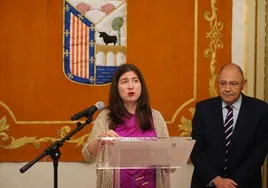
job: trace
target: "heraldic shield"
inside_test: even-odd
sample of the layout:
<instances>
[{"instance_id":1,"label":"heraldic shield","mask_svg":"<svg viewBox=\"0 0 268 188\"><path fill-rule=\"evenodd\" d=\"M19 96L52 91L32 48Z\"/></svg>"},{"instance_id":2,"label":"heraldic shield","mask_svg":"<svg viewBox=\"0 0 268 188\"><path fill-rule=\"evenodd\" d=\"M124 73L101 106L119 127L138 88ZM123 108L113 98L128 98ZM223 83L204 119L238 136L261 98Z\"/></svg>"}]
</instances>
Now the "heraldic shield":
<instances>
[{"instance_id":1,"label":"heraldic shield","mask_svg":"<svg viewBox=\"0 0 268 188\"><path fill-rule=\"evenodd\" d=\"M110 83L113 74L119 65L126 63L126 40L127 36L126 31L126 1L122 0L115 0L111 1L103 0L64 0L64 47L64 61L63 66L64 73L69 80L77 83L89 85L102 85Z\"/></svg>"}]
</instances>

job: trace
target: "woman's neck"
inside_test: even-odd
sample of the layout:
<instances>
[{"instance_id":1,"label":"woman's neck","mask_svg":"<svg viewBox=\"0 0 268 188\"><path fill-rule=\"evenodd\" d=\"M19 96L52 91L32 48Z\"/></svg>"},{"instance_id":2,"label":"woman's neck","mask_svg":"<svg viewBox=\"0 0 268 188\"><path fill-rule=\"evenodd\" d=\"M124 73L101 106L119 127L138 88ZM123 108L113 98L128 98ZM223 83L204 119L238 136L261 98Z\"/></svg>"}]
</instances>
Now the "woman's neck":
<instances>
[{"instance_id":1,"label":"woman's neck","mask_svg":"<svg viewBox=\"0 0 268 188\"><path fill-rule=\"evenodd\" d=\"M125 108L126 108L129 113L135 114L136 110L137 103L124 103Z\"/></svg>"}]
</instances>

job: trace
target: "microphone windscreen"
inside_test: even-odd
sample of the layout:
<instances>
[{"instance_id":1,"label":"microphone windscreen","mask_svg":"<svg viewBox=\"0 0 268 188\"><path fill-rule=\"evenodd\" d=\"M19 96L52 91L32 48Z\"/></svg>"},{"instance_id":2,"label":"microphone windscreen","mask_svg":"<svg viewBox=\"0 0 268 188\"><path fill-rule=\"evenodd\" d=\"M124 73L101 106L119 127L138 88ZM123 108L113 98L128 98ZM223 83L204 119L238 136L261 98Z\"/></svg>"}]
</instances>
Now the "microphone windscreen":
<instances>
[{"instance_id":1,"label":"microphone windscreen","mask_svg":"<svg viewBox=\"0 0 268 188\"><path fill-rule=\"evenodd\" d=\"M105 105L104 102L100 101L95 104L98 109L98 110L102 110L103 109Z\"/></svg>"}]
</instances>

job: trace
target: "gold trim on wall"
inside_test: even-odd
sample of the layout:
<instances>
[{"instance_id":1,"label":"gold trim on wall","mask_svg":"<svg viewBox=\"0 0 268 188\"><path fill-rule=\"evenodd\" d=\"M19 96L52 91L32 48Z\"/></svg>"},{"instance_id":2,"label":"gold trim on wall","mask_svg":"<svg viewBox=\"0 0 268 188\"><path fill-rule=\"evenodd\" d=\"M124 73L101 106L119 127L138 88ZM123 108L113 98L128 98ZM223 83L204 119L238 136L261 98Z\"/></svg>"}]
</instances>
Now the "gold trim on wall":
<instances>
[{"instance_id":1,"label":"gold trim on wall","mask_svg":"<svg viewBox=\"0 0 268 188\"><path fill-rule=\"evenodd\" d=\"M40 138L38 139L35 137L29 137L25 136L17 139L7 134L6 132L10 131L10 127L7 123L7 119L6 116L3 116L0 120L0 137L3 142L7 142L11 140L10 144L8 145L0 145L0 149L15 149L19 148L28 144L33 144L35 148L36 149L40 148L41 143L46 142L50 142L52 143L61 139L67 135L70 131L72 129L68 126L64 126L59 130L57 134L58 134L59 138L47 137ZM89 135L90 134L86 134L78 138L72 138L68 141L67 142L71 144L76 144L76 147L78 147L84 144L84 141Z\"/></svg>"},{"instance_id":2,"label":"gold trim on wall","mask_svg":"<svg viewBox=\"0 0 268 188\"><path fill-rule=\"evenodd\" d=\"M15 124L27 125L32 124L75 124L79 121L18 121L15 116L15 115L9 107L2 101L0 101L0 106L4 107L5 109L10 115Z\"/></svg>"},{"instance_id":3,"label":"gold trim on wall","mask_svg":"<svg viewBox=\"0 0 268 188\"><path fill-rule=\"evenodd\" d=\"M223 22L218 21L216 2L216 0L211 0L211 11L206 11L204 14L204 19L208 21L210 25L211 31L207 32L206 38L210 40L209 48L205 49L204 56L210 60L210 75L208 92L211 97L217 96L217 93L215 85L217 75L216 75L215 71L217 52L218 49L222 49L224 45L221 39L222 35L220 30L223 30L224 26ZM15 138L9 135L10 127L7 123L7 119L4 115L0 120L0 139L6 143L10 142L10 144L5 146L0 144L0 149L15 149L24 146L28 144L33 144L36 149L40 148L41 143L46 142L54 142L64 137L71 129L69 126L65 125L58 131L59 138L47 137L38 138L34 137L29 137L25 136L20 138ZM184 103L176 110L171 119L166 121L167 124L172 124L178 116L182 109L196 100L197 96L197 60L198 44L197 46L198 38L198 0L195 0L194 33L194 66L193 93L193 97ZM74 124L78 122L76 121L18 121L14 114L11 110L4 102L0 101L0 105L4 107L7 110L15 124L28 124ZM186 118L182 115L178 129L181 133L180 136L190 136L192 129L192 124L191 120ZM74 138L67 142L71 144L76 144L76 148L84 144L84 140L90 135L86 134L78 138ZM193 115L195 110L192 106L187 110Z\"/></svg>"},{"instance_id":4,"label":"gold trim on wall","mask_svg":"<svg viewBox=\"0 0 268 188\"><path fill-rule=\"evenodd\" d=\"M262 100L265 99L264 94L265 90L265 86L267 87L267 83L265 84L265 75L268 75L265 72L265 63L267 67L267 61L266 57L267 53L266 45L267 39L267 0L258 0L250 1L252 0L248 0L244 1L244 14L245 18L245 22L240 24L245 24L245 31L244 29L245 34L244 43L245 43L244 48L245 49L244 56L244 70L246 77L248 80L248 86L246 92L247 95L258 98ZM268 176L267 172L268 166L267 159L266 159L263 166L262 170L263 176L263 187L268 188L267 180ZM264 39L266 35L266 40Z\"/></svg>"},{"instance_id":5,"label":"gold trim on wall","mask_svg":"<svg viewBox=\"0 0 268 188\"><path fill-rule=\"evenodd\" d=\"M211 12L207 10L204 14L204 18L209 22L211 30L212 31L208 32L206 38L210 39L210 47L205 50L204 55L206 58L210 59L210 71L211 77L209 80L209 89L208 89L210 97L214 97L218 95L217 90L215 85L217 77L217 75L215 71L217 52L218 49L222 49L224 46L221 37L224 35L220 34L224 27L224 23L222 22L218 22L218 18L217 13L218 8L216 6L216 0L211 0ZM179 130L183 132L179 135L181 136L190 136L192 131L192 121L182 116L181 119L181 123L179 126L178 124ZM195 112L195 108L191 108L187 110L189 110L193 116ZM195 27L198 28L198 26ZM198 24L197 22L196 25Z\"/></svg>"},{"instance_id":6,"label":"gold trim on wall","mask_svg":"<svg viewBox=\"0 0 268 188\"><path fill-rule=\"evenodd\" d=\"M266 97L265 97L267 93L266 92L268 87L267 78L267 64L268 66L267 57L267 22L267 15L268 9L267 4L267 0L255 0L256 5L255 12L255 47L254 66L256 67L254 72L256 79L254 90L254 94L255 94L257 98L268 101ZM264 162L262 170L263 176L263 186L264 188L268 188L268 165L267 156Z\"/></svg>"},{"instance_id":7,"label":"gold trim on wall","mask_svg":"<svg viewBox=\"0 0 268 188\"><path fill-rule=\"evenodd\" d=\"M208 38L211 40L210 45L210 47L205 50L204 55L206 58L210 59L210 71L211 77L209 80L209 94L212 98L218 95L215 85L217 77L217 75L215 72L215 67L217 51L218 49L222 49L224 47L223 43L221 39L223 35L221 33L224 27L224 23L219 21L218 23L217 9L216 4L216 0L211 0L211 12L207 11L204 14L204 16L205 20L209 21L211 30L212 31L208 32L206 38Z\"/></svg>"},{"instance_id":8,"label":"gold trim on wall","mask_svg":"<svg viewBox=\"0 0 268 188\"><path fill-rule=\"evenodd\" d=\"M264 99L267 103L268 101L268 57L268 47L267 49L268 35L267 37L268 29L267 25L268 23L268 1L266 0L265 1L265 33L266 33L265 38L265 53L264 57L265 67L265 72L264 89ZM263 166L263 183L264 187L268 188L268 161L266 156L266 158Z\"/></svg>"}]
</instances>

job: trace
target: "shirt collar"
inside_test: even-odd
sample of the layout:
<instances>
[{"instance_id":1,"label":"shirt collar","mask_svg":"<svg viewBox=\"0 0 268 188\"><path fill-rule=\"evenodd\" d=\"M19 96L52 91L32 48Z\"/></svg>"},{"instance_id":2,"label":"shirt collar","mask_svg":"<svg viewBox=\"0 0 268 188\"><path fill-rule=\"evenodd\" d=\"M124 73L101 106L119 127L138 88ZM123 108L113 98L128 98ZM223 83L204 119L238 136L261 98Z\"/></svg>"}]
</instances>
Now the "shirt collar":
<instances>
[{"instance_id":1,"label":"shirt collar","mask_svg":"<svg viewBox=\"0 0 268 188\"><path fill-rule=\"evenodd\" d=\"M240 109L242 100L242 96L241 94L236 102L232 104L232 107L238 110ZM223 100L222 103L222 109L226 107L227 105Z\"/></svg>"}]
</instances>

